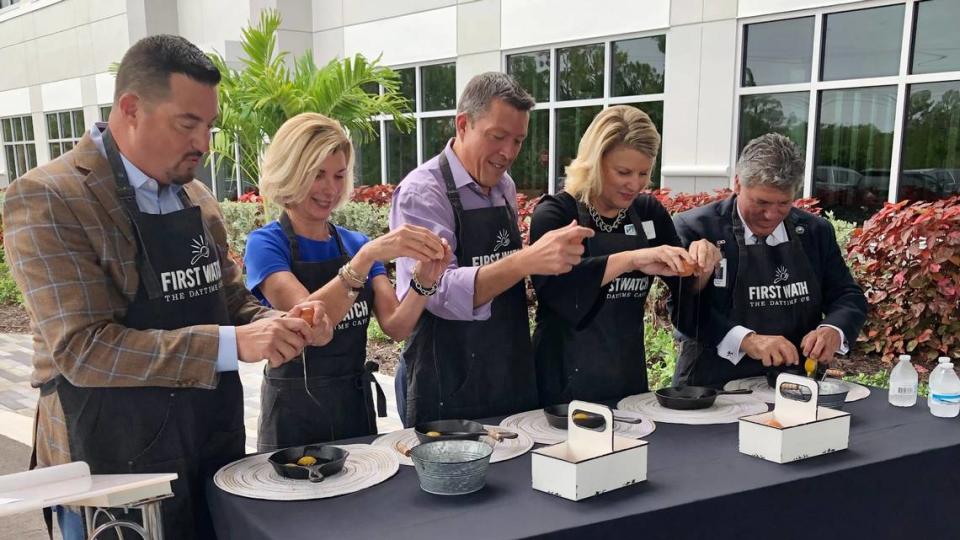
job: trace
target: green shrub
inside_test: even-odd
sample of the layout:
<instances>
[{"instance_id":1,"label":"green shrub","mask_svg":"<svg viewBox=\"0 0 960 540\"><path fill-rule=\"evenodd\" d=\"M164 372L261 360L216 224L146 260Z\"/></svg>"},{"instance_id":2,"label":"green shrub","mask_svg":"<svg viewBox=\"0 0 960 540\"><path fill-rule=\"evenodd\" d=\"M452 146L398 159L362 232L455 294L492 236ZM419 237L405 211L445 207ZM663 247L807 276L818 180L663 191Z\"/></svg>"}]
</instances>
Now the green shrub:
<instances>
[{"instance_id":1,"label":"green shrub","mask_svg":"<svg viewBox=\"0 0 960 540\"><path fill-rule=\"evenodd\" d=\"M332 222L347 229L360 232L372 239L384 235L388 230L388 220L389 208L385 206L376 206L371 204L351 201L336 210L331 217Z\"/></svg>"},{"instance_id":2,"label":"green shrub","mask_svg":"<svg viewBox=\"0 0 960 540\"><path fill-rule=\"evenodd\" d=\"M670 329L655 323L653 318L649 314L645 317L644 340L649 386L651 390L672 386L672 380L676 364L677 351L672 333Z\"/></svg>"},{"instance_id":3,"label":"green shrub","mask_svg":"<svg viewBox=\"0 0 960 540\"><path fill-rule=\"evenodd\" d=\"M242 261L244 256L247 238L252 231L264 225L263 210L261 204L225 201L220 203L222 213L223 213L227 231L229 250Z\"/></svg>"},{"instance_id":4,"label":"green shrub","mask_svg":"<svg viewBox=\"0 0 960 540\"><path fill-rule=\"evenodd\" d=\"M24 300L21 292L11 275L8 267L3 257L3 252L0 248L0 304L11 305L23 305Z\"/></svg>"},{"instance_id":5,"label":"green shrub","mask_svg":"<svg viewBox=\"0 0 960 540\"><path fill-rule=\"evenodd\" d=\"M834 228L837 240L841 253L846 253L849 241L857 227L856 223L837 219L832 211L826 211L824 216L831 224Z\"/></svg>"}]
</instances>

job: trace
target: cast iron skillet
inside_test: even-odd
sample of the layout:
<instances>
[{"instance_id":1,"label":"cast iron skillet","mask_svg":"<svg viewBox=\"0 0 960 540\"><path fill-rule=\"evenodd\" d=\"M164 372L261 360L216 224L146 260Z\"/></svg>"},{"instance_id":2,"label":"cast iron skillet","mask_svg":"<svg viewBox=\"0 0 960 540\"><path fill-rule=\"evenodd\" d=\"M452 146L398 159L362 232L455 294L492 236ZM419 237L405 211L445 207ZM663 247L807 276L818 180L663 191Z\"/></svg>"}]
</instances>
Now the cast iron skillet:
<instances>
[{"instance_id":1,"label":"cast iron skillet","mask_svg":"<svg viewBox=\"0 0 960 540\"><path fill-rule=\"evenodd\" d=\"M283 477L295 479L308 479L312 482L321 482L324 478L340 472L343 467L349 452L343 449L329 445L309 445L289 448L275 452L269 456L268 460L278 474ZM305 456L313 456L317 461L316 465L306 466L296 465L297 460Z\"/></svg>"},{"instance_id":2,"label":"cast iron skillet","mask_svg":"<svg viewBox=\"0 0 960 540\"><path fill-rule=\"evenodd\" d=\"M564 430L568 429L568 419L569 409L568 404L559 404L544 407L543 412L550 426L559 429ZM578 418L575 422L578 426L593 429L597 429L603 426L604 421L602 416L584 411L579 411L586 415L584 418ZM643 421L638 418L630 418L614 416L614 422L638 424Z\"/></svg>"},{"instance_id":3,"label":"cast iron skillet","mask_svg":"<svg viewBox=\"0 0 960 540\"><path fill-rule=\"evenodd\" d=\"M692 410L708 408L713 405L718 395L735 395L752 393L751 389L745 389L729 391L719 390L709 387L689 386L670 387L657 390L655 394L660 405L666 408L678 410Z\"/></svg>"},{"instance_id":4,"label":"cast iron skillet","mask_svg":"<svg viewBox=\"0 0 960 540\"><path fill-rule=\"evenodd\" d=\"M426 422L415 426L414 430L420 443L448 440L478 440L482 436L486 435L496 440L517 438L517 433L499 430L489 430L481 423L469 420L435 420L437 421ZM426 435L432 431L441 435L434 436Z\"/></svg>"}]
</instances>

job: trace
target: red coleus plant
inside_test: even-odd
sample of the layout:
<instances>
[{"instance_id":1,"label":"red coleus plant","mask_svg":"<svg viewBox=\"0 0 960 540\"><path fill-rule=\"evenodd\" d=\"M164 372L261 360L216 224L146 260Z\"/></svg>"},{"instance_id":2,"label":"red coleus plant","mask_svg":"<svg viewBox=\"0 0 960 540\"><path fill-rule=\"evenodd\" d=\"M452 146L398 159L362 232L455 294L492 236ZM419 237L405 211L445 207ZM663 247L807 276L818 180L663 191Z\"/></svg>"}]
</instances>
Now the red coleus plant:
<instances>
[{"instance_id":1,"label":"red coleus plant","mask_svg":"<svg viewBox=\"0 0 960 540\"><path fill-rule=\"evenodd\" d=\"M715 190L714 195L705 192L691 193L681 193L673 194L670 188L661 188L649 192L664 206L671 215L698 207L720 200L726 199L732 195L733 191L727 188ZM816 215L820 215L819 200L815 198L801 198L794 201L794 206Z\"/></svg>"},{"instance_id":2,"label":"red coleus plant","mask_svg":"<svg viewBox=\"0 0 960 540\"><path fill-rule=\"evenodd\" d=\"M351 195L350 200L354 202L360 202L372 204L376 206L384 206L390 204L396 185L388 184L383 185L365 186L361 186L354 189Z\"/></svg>"},{"instance_id":3,"label":"red coleus plant","mask_svg":"<svg viewBox=\"0 0 960 540\"><path fill-rule=\"evenodd\" d=\"M263 197L259 193L257 189L250 189L247 191L238 198L238 202L261 203L263 202Z\"/></svg>"},{"instance_id":4,"label":"red coleus plant","mask_svg":"<svg viewBox=\"0 0 960 540\"><path fill-rule=\"evenodd\" d=\"M911 353L931 368L937 355L960 356L960 239L960 197L932 202L910 202L889 203L854 233L848 245L848 255L873 312L869 318L860 337L866 351L881 353L883 363L890 365L898 354Z\"/></svg>"}]
</instances>

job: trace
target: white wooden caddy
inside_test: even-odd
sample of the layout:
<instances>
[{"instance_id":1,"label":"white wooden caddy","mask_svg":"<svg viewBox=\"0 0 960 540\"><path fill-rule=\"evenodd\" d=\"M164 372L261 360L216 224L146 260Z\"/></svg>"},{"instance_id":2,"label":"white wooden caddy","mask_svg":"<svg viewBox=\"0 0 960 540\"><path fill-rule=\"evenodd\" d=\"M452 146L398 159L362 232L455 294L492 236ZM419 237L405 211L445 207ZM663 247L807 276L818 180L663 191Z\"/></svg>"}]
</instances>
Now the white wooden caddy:
<instances>
[{"instance_id":1,"label":"white wooden caddy","mask_svg":"<svg viewBox=\"0 0 960 540\"><path fill-rule=\"evenodd\" d=\"M819 386L809 378L784 373L778 376L775 390L775 406L773 411L739 418L739 452L781 464L847 449L849 443L850 413L818 406ZM806 402L784 396L780 389L785 383L805 388L811 393L811 398ZM774 419L783 426L777 428L766 423Z\"/></svg>"},{"instance_id":2,"label":"white wooden caddy","mask_svg":"<svg viewBox=\"0 0 960 540\"><path fill-rule=\"evenodd\" d=\"M571 500L577 501L646 480L647 474L647 442L614 435L612 413L609 407L580 401L572 401L568 408L568 440L564 442L532 451L532 488ZM603 417L604 425L602 430L593 430L577 426L572 418L575 411L593 413Z\"/></svg>"}]
</instances>

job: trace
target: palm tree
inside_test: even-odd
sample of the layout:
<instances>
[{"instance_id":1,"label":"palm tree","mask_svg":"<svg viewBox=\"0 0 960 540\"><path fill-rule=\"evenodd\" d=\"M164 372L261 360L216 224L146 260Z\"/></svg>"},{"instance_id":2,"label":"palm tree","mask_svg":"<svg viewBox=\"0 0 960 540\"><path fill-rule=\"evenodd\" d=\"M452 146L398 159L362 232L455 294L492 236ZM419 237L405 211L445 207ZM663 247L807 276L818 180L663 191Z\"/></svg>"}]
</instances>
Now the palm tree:
<instances>
[{"instance_id":1,"label":"palm tree","mask_svg":"<svg viewBox=\"0 0 960 540\"><path fill-rule=\"evenodd\" d=\"M338 120L357 142L368 140L376 134L371 118L379 115L392 116L401 130L406 131L412 127L413 119L403 114L410 112L410 105L399 89L399 77L392 69L379 65L379 58L369 62L361 53L349 58L332 60L322 68L317 66L310 50L296 58L291 69L286 62L288 51L277 51L277 31L282 20L277 10L263 10L258 23L243 30L242 47L245 53L240 71L230 68L219 54L212 54L211 58L220 71L222 78L219 88L219 131L214 138L213 149L221 166L234 167L235 141L239 141L239 161L241 177L254 186L260 177L260 160L266 145L283 123L289 118L303 112L317 112ZM378 85L383 88L382 94L377 92Z\"/></svg>"}]
</instances>

